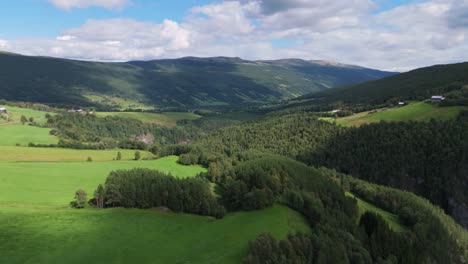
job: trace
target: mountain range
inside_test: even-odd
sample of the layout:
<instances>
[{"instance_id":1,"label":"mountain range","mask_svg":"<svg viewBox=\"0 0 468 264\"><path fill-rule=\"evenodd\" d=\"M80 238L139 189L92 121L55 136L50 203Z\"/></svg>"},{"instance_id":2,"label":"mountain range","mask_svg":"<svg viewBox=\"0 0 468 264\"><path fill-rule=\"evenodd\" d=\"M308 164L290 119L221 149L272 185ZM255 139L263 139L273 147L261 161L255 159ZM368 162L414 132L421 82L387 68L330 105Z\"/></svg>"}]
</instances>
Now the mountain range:
<instances>
[{"instance_id":1,"label":"mountain range","mask_svg":"<svg viewBox=\"0 0 468 264\"><path fill-rule=\"evenodd\" d=\"M135 61L119 63L91 62L45 57L24 56L10 53L0 53L0 99L38 102L58 105L81 106L91 106L103 108L139 108L141 104L154 106L158 109L229 108L264 104L297 97L313 92L325 90L334 87L387 77L396 73L382 71L332 62L289 59L262 61L250 61L237 58L220 57L206 58L187 57L183 58L146 61Z\"/></svg>"}]
</instances>

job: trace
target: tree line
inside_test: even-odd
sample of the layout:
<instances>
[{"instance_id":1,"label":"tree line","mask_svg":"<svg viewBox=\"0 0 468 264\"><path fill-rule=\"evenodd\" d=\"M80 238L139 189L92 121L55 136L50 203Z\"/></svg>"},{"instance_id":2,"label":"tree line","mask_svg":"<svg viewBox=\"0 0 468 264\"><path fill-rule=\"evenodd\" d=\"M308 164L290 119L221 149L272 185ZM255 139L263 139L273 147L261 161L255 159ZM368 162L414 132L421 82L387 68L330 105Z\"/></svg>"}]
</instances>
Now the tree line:
<instances>
[{"instance_id":1,"label":"tree line","mask_svg":"<svg viewBox=\"0 0 468 264\"><path fill-rule=\"evenodd\" d=\"M191 178L176 178L161 172L153 170L136 168L131 170L120 170L111 172L106 179L104 186L98 186L94 198L93 203L99 207L115 207L138 208L166 207L175 212L191 213L201 215L212 216L218 218L224 217L225 213L224 207L218 203L211 190L209 183L204 179L199 177Z\"/></svg>"}]
</instances>

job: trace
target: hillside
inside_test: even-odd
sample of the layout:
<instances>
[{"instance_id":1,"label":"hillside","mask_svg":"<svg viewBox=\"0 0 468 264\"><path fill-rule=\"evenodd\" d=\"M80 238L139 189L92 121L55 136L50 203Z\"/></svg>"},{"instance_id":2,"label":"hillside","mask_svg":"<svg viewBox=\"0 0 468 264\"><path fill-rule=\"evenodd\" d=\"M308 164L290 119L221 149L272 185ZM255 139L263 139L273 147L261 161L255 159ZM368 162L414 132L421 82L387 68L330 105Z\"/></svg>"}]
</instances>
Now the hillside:
<instances>
[{"instance_id":1,"label":"hillside","mask_svg":"<svg viewBox=\"0 0 468 264\"><path fill-rule=\"evenodd\" d=\"M295 97L336 86L376 79L388 76L393 73L379 71L350 65L293 59L273 61L249 61L236 58L217 57L213 58L201 58L189 57L177 59L115 63L88 62L44 57L34 57L3 53L0 56L0 98L15 101L39 102L58 105L75 106L94 106L102 108L124 109L129 108L134 109L169 108L209 108L238 107L272 102Z\"/></svg>"},{"instance_id":2,"label":"hillside","mask_svg":"<svg viewBox=\"0 0 468 264\"><path fill-rule=\"evenodd\" d=\"M443 107L429 102L415 102L402 107L390 108L385 108L362 112L349 116L341 118L324 118L325 120L336 121L338 125L351 126L359 126L365 124L374 123L382 121L394 122L403 121L428 121L432 119L441 120L447 120L456 119L460 112L464 110L468 110L468 106L447 106Z\"/></svg>"},{"instance_id":3,"label":"hillside","mask_svg":"<svg viewBox=\"0 0 468 264\"><path fill-rule=\"evenodd\" d=\"M311 94L304 97L321 101L331 102L342 101L346 103L373 104L383 104L388 102L392 99L397 100L421 100L429 98L433 95L445 95L459 90L463 90L468 83L468 62L455 64L438 65L422 68L377 80L365 82L360 84L350 85Z\"/></svg>"}]
</instances>

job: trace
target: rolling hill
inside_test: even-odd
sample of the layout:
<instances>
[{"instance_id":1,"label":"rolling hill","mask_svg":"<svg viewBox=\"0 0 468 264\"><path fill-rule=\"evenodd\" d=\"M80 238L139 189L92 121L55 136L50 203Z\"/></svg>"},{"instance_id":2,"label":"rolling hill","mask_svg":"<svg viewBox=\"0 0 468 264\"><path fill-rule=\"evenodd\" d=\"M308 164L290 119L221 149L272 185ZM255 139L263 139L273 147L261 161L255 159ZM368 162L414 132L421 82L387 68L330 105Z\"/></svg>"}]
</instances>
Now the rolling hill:
<instances>
[{"instance_id":1,"label":"rolling hill","mask_svg":"<svg viewBox=\"0 0 468 264\"><path fill-rule=\"evenodd\" d=\"M275 102L296 97L315 91L325 90L331 87L382 78L394 74L389 72L385 72L354 66L321 61L308 61L296 59L290 59L271 61L249 61L238 58L217 57L213 58L200 58L190 57L174 59L117 63L87 62L45 57L34 57L0 52L0 98L5 100L37 102L66 106L93 106L102 108L127 109L170 108L180 109L238 107Z\"/></svg>"},{"instance_id":2,"label":"rolling hill","mask_svg":"<svg viewBox=\"0 0 468 264\"><path fill-rule=\"evenodd\" d=\"M408 72L380 79L353 85L349 85L315 93L303 97L320 101L332 102L341 101L347 103L354 103L381 104L386 103L393 99L396 100L425 100L433 95L448 94L452 94L460 90L465 90L468 83L468 62L455 64L437 65L418 69Z\"/></svg>"}]
</instances>

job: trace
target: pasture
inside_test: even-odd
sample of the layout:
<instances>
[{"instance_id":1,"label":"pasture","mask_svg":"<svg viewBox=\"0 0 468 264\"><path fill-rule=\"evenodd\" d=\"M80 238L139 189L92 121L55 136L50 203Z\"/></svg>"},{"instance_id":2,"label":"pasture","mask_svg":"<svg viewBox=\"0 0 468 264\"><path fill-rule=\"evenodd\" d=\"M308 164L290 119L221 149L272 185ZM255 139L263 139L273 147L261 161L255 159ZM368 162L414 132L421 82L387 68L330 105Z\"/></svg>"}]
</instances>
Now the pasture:
<instances>
[{"instance_id":1,"label":"pasture","mask_svg":"<svg viewBox=\"0 0 468 264\"><path fill-rule=\"evenodd\" d=\"M41 144L58 144L58 137L49 134L50 129L27 125L15 124L8 124L6 125L0 125L0 146L16 146L14 145L26 146L30 143Z\"/></svg>"},{"instance_id":2,"label":"pasture","mask_svg":"<svg viewBox=\"0 0 468 264\"><path fill-rule=\"evenodd\" d=\"M95 114L99 117L112 116L116 116L126 118L131 118L139 120L143 122L151 123L156 124L163 126L172 127L176 126L177 122L183 120L194 120L200 118L201 116L192 113L186 112L174 112L156 113L134 112L98 112Z\"/></svg>"},{"instance_id":3,"label":"pasture","mask_svg":"<svg viewBox=\"0 0 468 264\"><path fill-rule=\"evenodd\" d=\"M430 119L445 120L456 118L459 112L465 109L468 109L468 107L459 106L441 107L435 104L422 102L416 102L402 107L387 109L381 109L374 111L369 111L342 118L336 119L337 124L345 126L358 126L369 123L373 123L383 121L393 122L398 121L407 121L411 120L416 121L429 121Z\"/></svg>"},{"instance_id":4,"label":"pasture","mask_svg":"<svg viewBox=\"0 0 468 264\"><path fill-rule=\"evenodd\" d=\"M86 161L88 157L91 157L93 161L111 161L117 157L117 153L121 151L122 160L133 160L136 150L124 150L120 149L110 150L80 150L76 149L54 148L24 147L10 146L0 146L0 161L20 161L55 162ZM144 151L140 151L142 159L150 159L154 158L152 153Z\"/></svg>"},{"instance_id":5,"label":"pasture","mask_svg":"<svg viewBox=\"0 0 468 264\"><path fill-rule=\"evenodd\" d=\"M33 117L36 122L41 123L42 123L46 121L45 116L46 112L30 109L28 108L23 108L11 106L0 105L0 107L6 107L8 112L8 114L7 115L1 114L2 118L0 118L0 124L11 123L20 123L21 116L23 115L28 118ZM8 120L6 119L8 116Z\"/></svg>"},{"instance_id":6,"label":"pasture","mask_svg":"<svg viewBox=\"0 0 468 264\"><path fill-rule=\"evenodd\" d=\"M116 170L137 168L147 168L169 173L176 177L188 177L193 176L206 170L198 166L185 166L178 164L176 155L155 160L145 161L122 161L100 162L0 162L0 205L5 205L22 206L26 205L43 206L53 206L66 207L73 198L74 193L77 189L82 188L91 196L99 183L104 183L106 177L111 171Z\"/></svg>"},{"instance_id":7,"label":"pasture","mask_svg":"<svg viewBox=\"0 0 468 264\"><path fill-rule=\"evenodd\" d=\"M149 210L127 209L58 209L43 209L4 207L0 210L0 263L153 263L239 263L246 253L248 242L263 232L269 232L278 238L284 238L290 232L309 232L309 228L301 215L285 207L278 205L259 211L233 213L220 220L194 215L166 213Z\"/></svg>"}]
</instances>

